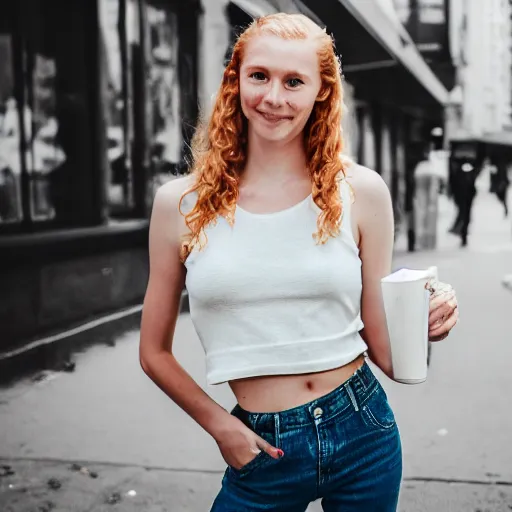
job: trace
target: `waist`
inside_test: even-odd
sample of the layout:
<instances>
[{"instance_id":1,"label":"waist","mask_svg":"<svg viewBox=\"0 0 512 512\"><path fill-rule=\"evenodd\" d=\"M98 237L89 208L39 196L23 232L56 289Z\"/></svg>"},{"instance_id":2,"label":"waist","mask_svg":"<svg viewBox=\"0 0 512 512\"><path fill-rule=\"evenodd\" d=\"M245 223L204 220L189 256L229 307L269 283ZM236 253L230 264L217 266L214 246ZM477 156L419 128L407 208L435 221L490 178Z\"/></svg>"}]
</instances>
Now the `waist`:
<instances>
[{"instance_id":1,"label":"waist","mask_svg":"<svg viewBox=\"0 0 512 512\"><path fill-rule=\"evenodd\" d=\"M323 423L349 412L354 409L361 409L374 392L381 387L379 382L362 356L351 364L344 367L351 375L331 391L300 405L279 411L270 411L260 412L250 411L238 404L234 408L231 413L253 430L260 432L273 432L277 423L281 432L314 423L321 416Z\"/></svg>"},{"instance_id":2,"label":"waist","mask_svg":"<svg viewBox=\"0 0 512 512\"><path fill-rule=\"evenodd\" d=\"M258 328L257 322L246 323L246 329L242 331L240 322L225 326L223 334L214 329L207 331L196 328L206 354L207 383L214 384L252 377L315 373L341 367L352 361L368 349L359 332L363 327L360 317L356 316L352 322L343 326L344 330L334 334L324 335L322 326L313 324L318 336L305 336L282 341L290 329L290 322L284 321L281 326L276 318L271 329L266 328L273 320L261 317ZM296 317L295 324L300 323L301 319ZM300 329L294 328L294 334L298 334ZM305 325L304 328L312 330L312 326Z\"/></svg>"},{"instance_id":3,"label":"waist","mask_svg":"<svg viewBox=\"0 0 512 512\"><path fill-rule=\"evenodd\" d=\"M237 399L238 407L255 413L266 412L277 412L300 406L329 394L335 389L346 382L360 369L365 365L365 355L361 354L345 364L328 370L305 374L267 376L231 381L230 386Z\"/></svg>"}]
</instances>

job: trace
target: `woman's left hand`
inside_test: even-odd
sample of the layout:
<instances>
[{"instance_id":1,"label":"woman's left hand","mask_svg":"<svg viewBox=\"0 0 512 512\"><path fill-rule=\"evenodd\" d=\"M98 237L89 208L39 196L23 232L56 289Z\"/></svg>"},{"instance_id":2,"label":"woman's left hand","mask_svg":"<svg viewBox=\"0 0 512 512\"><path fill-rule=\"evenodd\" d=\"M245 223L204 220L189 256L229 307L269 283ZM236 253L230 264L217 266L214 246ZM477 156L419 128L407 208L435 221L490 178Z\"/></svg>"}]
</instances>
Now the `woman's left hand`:
<instances>
[{"instance_id":1,"label":"woman's left hand","mask_svg":"<svg viewBox=\"0 0 512 512\"><path fill-rule=\"evenodd\" d=\"M455 290L449 285L437 282L435 288L430 298L429 317L429 341L440 341L446 338L459 319L458 306Z\"/></svg>"}]
</instances>

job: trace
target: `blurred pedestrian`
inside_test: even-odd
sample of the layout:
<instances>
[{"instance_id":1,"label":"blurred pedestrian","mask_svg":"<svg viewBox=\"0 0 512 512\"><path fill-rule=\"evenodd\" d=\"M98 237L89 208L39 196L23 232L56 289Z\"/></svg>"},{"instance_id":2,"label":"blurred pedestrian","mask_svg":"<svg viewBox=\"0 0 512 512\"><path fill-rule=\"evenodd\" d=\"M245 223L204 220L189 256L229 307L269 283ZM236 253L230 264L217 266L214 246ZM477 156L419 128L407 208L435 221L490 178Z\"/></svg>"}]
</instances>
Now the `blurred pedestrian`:
<instances>
[{"instance_id":1,"label":"blurred pedestrian","mask_svg":"<svg viewBox=\"0 0 512 512\"><path fill-rule=\"evenodd\" d=\"M400 436L386 394L366 362L365 352L390 378L394 378L381 291L381 278L390 273L393 245L393 216L390 192L379 174L342 158L342 75L331 37L304 15L275 14L257 19L237 40L209 121L194 140L195 163L192 176L177 179L160 187L155 199L150 228L150 277L144 304L141 327L140 360L145 373L214 438L228 466L212 511L305 511L309 503L322 496L324 510L352 512L395 512L402 473ZM191 316L206 353L207 383L216 385L227 381L239 402L230 414L208 396L176 361L170 344L178 312L180 294L186 281ZM429 339L438 340L446 337L458 318L455 293L449 293L436 309L431 303Z\"/></svg>"},{"instance_id":2,"label":"blurred pedestrian","mask_svg":"<svg viewBox=\"0 0 512 512\"><path fill-rule=\"evenodd\" d=\"M466 161L451 163L455 167L452 179L453 196L457 209L457 215L453 225L449 231L460 236L462 246L467 246L469 229L471 221L471 215L473 203L476 193L476 178L478 173L474 164Z\"/></svg>"},{"instance_id":3,"label":"blurred pedestrian","mask_svg":"<svg viewBox=\"0 0 512 512\"><path fill-rule=\"evenodd\" d=\"M497 165L492 164L490 167L490 178L491 186L490 191L495 194L504 207L504 212L506 218L508 215L507 195L510 182L509 175L509 164L500 161Z\"/></svg>"}]
</instances>

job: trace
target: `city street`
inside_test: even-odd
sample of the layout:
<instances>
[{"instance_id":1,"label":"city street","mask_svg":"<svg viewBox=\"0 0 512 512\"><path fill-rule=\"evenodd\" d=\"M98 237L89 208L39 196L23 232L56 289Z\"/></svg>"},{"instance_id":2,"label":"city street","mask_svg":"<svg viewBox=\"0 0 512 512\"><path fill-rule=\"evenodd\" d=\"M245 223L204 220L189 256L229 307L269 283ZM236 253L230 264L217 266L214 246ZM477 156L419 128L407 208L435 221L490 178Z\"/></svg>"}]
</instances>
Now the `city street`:
<instances>
[{"instance_id":1,"label":"city street","mask_svg":"<svg viewBox=\"0 0 512 512\"><path fill-rule=\"evenodd\" d=\"M219 488L225 465L213 440L163 394L141 371L138 360L138 330L120 333L114 345L96 344L76 355L74 372L47 372L39 379L27 378L0 390L0 512L60 511L82 511L207 512ZM439 248L435 252L405 253L399 239L394 267L408 266L418 269L437 264L440 279L451 283L459 295L460 321L449 339L434 346L429 378L422 386L404 386L381 378L394 409L403 439L405 469L400 511L405 512L503 512L512 510L512 411L510 405L512 345L512 293L501 285L502 276L512 272L511 221L503 218L503 210L497 199L487 193L488 185L482 177L474 207L469 246L461 250L458 238L445 233L454 216L453 205L443 196L440 207ZM177 324L174 350L179 361L213 398L229 409L235 401L227 385L209 387L205 385L203 353L188 314L182 314ZM320 503L315 503L308 510L321 511Z\"/></svg>"}]
</instances>

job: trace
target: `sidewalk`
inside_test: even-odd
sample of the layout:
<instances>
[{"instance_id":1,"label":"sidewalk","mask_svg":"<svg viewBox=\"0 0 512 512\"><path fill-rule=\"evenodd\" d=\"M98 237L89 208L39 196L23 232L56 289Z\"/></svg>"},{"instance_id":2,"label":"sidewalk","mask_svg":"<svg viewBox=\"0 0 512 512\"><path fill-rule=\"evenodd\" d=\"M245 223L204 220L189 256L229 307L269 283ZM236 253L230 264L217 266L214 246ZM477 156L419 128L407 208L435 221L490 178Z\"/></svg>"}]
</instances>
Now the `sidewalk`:
<instances>
[{"instance_id":1,"label":"sidewalk","mask_svg":"<svg viewBox=\"0 0 512 512\"><path fill-rule=\"evenodd\" d=\"M477 180L477 194L474 200L472 211L472 219L469 230L468 245L463 251L492 252L498 252L502 250L512 250L512 213L507 220L504 216L503 207L494 194L489 193L488 178L484 175ZM438 206L437 239L437 245L435 251L417 251L418 253L445 252L451 252L460 250L460 237L448 232L454 221L457 213L454 202L445 195L440 195ZM395 242L395 254L399 256L407 252L407 226L402 226ZM509 208L512 212L512 192L509 196Z\"/></svg>"},{"instance_id":2,"label":"sidewalk","mask_svg":"<svg viewBox=\"0 0 512 512\"><path fill-rule=\"evenodd\" d=\"M134 512L208 512L218 489L222 473L172 471L161 469L149 469L132 466L106 465L94 464L80 471L81 465L54 461L16 461L11 464L15 474L8 477L0 477L0 511L5 512L104 512L111 511ZM401 495L399 512L449 511L458 512L482 511L509 512L512 508L512 487L508 485L489 486L476 483L462 483L414 481L404 481ZM309 507L308 512L321 512L321 506L318 501ZM6 461L0 460L0 476L2 472L1 466Z\"/></svg>"},{"instance_id":3,"label":"sidewalk","mask_svg":"<svg viewBox=\"0 0 512 512\"><path fill-rule=\"evenodd\" d=\"M138 365L138 328L132 324L126 333L114 333L102 328L90 333L85 350L72 354L77 367L65 372L44 372L35 380L27 379L0 391L0 512L132 512L208 512L220 485L225 466L214 441L149 381ZM510 329L511 294L501 286L500 277L511 267L510 222L503 219L499 201L487 194L479 194L475 203L474 222L468 248L460 249L449 234L438 251L396 254L394 265L420 268L437 263L442 278L453 284L458 293L462 319L449 340L435 346L428 382L421 386L402 386L382 379L402 432L405 467L399 512L510 512L512 508L512 449L510 445L512 418L509 396L501 391L512 387ZM177 321L174 352L180 363L209 395L228 410L235 403L228 386L206 386L204 371L204 356L187 313ZM76 349L63 343L58 352L69 356ZM307 512L320 512L320 504L316 501ZM451 220L447 202L445 219Z\"/></svg>"}]
</instances>

